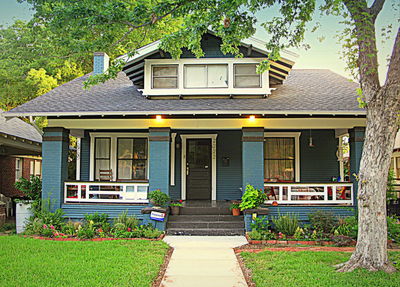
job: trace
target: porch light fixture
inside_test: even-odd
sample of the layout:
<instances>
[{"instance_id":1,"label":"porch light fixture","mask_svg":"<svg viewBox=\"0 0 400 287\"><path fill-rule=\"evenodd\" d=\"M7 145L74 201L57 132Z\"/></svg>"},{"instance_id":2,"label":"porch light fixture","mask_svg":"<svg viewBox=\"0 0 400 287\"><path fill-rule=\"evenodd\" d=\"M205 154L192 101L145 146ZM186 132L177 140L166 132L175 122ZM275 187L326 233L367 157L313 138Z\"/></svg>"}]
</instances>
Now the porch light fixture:
<instances>
[{"instance_id":1,"label":"porch light fixture","mask_svg":"<svg viewBox=\"0 0 400 287\"><path fill-rule=\"evenodd\" d=\"M255 119L255 115L250 115L249 118L249 120L254 121Z\"/></svg>"},{"instance_id":2,"label":"porch light fixture","mask_svg":"<svg viewBox=\"0 0 400 287\"><path fill-rule=\"evenodd\" d=\"M156 115L156 120L160 121L161 119L162 121L162 116L160 115Z\"/></svg>"}]
</instances>

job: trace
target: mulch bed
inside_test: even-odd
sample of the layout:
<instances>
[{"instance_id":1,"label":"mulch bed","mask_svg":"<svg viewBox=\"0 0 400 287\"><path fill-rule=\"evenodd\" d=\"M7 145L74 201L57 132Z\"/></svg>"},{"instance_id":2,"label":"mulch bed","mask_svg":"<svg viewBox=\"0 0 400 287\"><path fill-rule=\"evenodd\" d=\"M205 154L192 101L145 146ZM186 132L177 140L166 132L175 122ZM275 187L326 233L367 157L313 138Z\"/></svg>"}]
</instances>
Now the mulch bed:
<instances>
[{"instance_id":1,"label":"mulch bed","mask_svg":"<svg viewBox=\"0 0 400 287\"><path fill-rule=\"evenodd\" d=\"M89 239L69 238L55 238L39 236L23 236L26 237L31 237L37 239L43 240L60 241L102 241L121 240L141 240L154 241L158 241L162 240L165 236L165 234L161 234L158 238L151 239L147 238L97 238Z\"/></svg>"},{"instance_id":2,"label":"mulch bed","mask_svg":"<svg viewBox=\"0 0 400 287\"><path fill-rule=\"evenodd\" d=\"M174 250L174 248L170 247L166 254L164 259L164 263L161 265L159 273L156 279L153 281L152 286L153 287L160 287L162 280L164 276L169 263L169 262Z\"/></svg>"},{"instance_id":3,"label":"mulch bed","mask_svg":"<svg viewBox=\"0 0 400 287\"><path fill-rule=\"evenodd\" d=\"M252 276L251 270L246 267L244 263L243 259L240 254L240 252L236 252L236 249L240 249L240 247L238 248L234 248L235 254L238 262L242 271L244 277L246 281L248 287L256 287L255 283L253 282L251 278Z\"/></svg>"}]
</instances>

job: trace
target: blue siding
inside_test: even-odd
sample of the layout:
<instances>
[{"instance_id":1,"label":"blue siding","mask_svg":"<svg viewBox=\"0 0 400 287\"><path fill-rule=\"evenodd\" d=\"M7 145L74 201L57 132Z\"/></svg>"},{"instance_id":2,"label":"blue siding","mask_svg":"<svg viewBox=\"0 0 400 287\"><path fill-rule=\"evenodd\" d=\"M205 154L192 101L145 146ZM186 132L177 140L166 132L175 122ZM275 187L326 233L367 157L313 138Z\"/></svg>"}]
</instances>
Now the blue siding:
<instances>
[{"instance_id":1,"label":"blue siding","mask_svg":"<svg viewBox=\"0 0 400 287\"><path fill-rule=\"evenodd\" d=\"M264 142L256 141L243 141L242 146L242 178L243 192L247 184L251 184L256 188L263 188L264 184ZM247 132L243 131L243 137L264 137L264 131L256 132Z\"/></svg>"},{"instance_id":2,"label":"blue siding","mask_svg":"<svg viewBox=\"0 0 400 287\"><path fill-rule=\"evenodd\" d=\"M65 213L64 217L72 219L83 219L85 214L91 214L96 212L100 213L104 213L108 214L112 218L116 218L121 213L128 210L128 215L135 216L140 219L144 218L142 213L141 215L141 210L148 205L116 205L118 204L113 205L109 204L110 205L102 204L63 204L62 207Z\"/></svg>"},{"instance_id":3,"label":"blue siding","mask_svg":"<svg viewBox=\"0 0 400 287\"><path fill-rule=\"evenodd\" d=\"M67 171L68 149L69 144L68 139L68 131L60 128L46 128L44 132L42 148L42 154L43 158L42 165L42 175L43 179L42 184L42 200L50 199L52 211L60 207L63 200L63 193L64 189L63 184L68 175ZM46 139L46 137L54 137L61 138L64 140L54 140L50 138Z\"/></svg>"},{"instance_id":4,"label":"blue siding","mask_svg":"<svg viewBox=\"0 0 400 287\"><path fill-rule=\"evenodd\" d=\"M302 130L300 138L300 182L329 182L333 176L338 177L339 175L339 166L336 154L338 141L335 137L335 130L312 130L312 135L314 147L309 147L310 130Z\"/></svg>"},{"instance_id":5,"label":"blue siding","mask_svg":"<svg viewBox=\"0 0 400 287\"><path fill-rule=\"evenodd\" d=\"M81 138L81 162L80 179L83 181L88 181L90 177L89 172L90 174L90 137L88 132L86 130L85 135L85 137Z\"/></svg>"},{"instance_id":6,"label":"blue siding","mask_svg":"<svg viewBox=\"0 0 400 287\"><path fill-rule=\"evenodd\" d=\"M170 156L170 141L164 141L152 140L151 137L164 137L169 136L169 131L162 132L154 131L153 132L150 128L149 137L149 191L159 189L163 192L169 194L169 182Z\"/></svg>"}]
</instances>

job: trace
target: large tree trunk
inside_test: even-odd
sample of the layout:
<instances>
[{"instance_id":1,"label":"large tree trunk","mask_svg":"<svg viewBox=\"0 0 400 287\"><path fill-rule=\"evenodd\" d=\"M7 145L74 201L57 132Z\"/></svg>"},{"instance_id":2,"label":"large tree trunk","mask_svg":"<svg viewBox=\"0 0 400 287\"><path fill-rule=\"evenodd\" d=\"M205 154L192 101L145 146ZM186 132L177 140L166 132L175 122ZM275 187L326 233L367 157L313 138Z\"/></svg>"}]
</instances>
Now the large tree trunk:
<instances>
[{"instance_id":1,"label":"large tree trunk","mask_svg":"<svg viewBox=\"0 0 400 287\"><path fill-rule=\"evenodd\" d=\"M397 115L399 107L399 92L398 87L383 87L374 97L372 101L368 103L367 112L367 124L364 145L358 178L359 182L358 197L358 215L359 225L357 243L356 249L348 262L338 265L338 271L351 271L357 268L364 268L371 271L383 270L387 272L394 272L395 269L388 260L387 249L386 193L388 172L395 139L396 132L398 128Z\"/></svg>"}]
</instances>

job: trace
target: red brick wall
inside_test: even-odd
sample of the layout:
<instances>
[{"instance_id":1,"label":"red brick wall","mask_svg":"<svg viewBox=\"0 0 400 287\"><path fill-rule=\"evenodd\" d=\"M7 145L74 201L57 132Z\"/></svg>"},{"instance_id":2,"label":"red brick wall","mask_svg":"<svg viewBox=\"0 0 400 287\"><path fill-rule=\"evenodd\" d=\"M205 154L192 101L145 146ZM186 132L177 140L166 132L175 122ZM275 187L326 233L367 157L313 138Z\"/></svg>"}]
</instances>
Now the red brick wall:
<instances>
[{"instance_id":1,"label":"red brick wall","mask_svg":"<svg viewBox=\"0 0 400 287\"><path fill-rule=\"evenodd\" d=\"M23 193L19 191L14 187L15 181L15 168L16 166L15 157L4 156L0 156L0 193L1 193L8 197L22 197ZM34 159L26 158L22 158L22 177L29 179L30 175L30 162L36 160Z\"/></svg>"}]
</instances>

